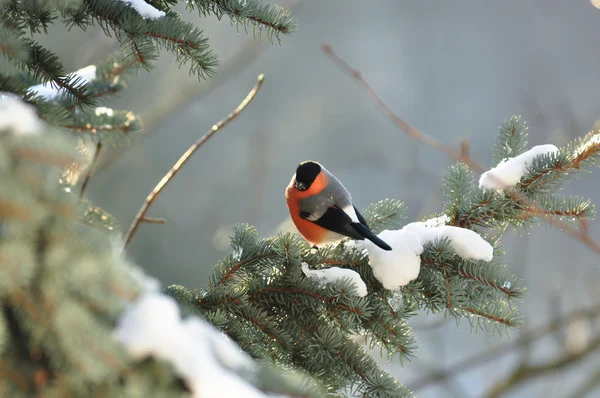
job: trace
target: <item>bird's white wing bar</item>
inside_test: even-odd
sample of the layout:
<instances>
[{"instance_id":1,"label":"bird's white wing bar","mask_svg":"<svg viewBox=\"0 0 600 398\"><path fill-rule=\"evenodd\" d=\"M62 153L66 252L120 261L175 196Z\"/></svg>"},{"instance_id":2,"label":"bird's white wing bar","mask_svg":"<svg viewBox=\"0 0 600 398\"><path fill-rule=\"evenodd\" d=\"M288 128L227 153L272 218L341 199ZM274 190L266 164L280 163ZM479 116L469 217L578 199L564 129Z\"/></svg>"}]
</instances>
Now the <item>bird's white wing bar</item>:
<instances>
[{"instance_id":1,"label":"bird's white wing bar","mask_svg":"<svg viewBox=\"0 0 600 398\"><path fill-rule=\"evenodd\" d=\"M343 211L351 218L353 222L358 223L359 223L358 217L355 210L353 205L352 204L342 208Z\"/></svg>"}]
</instances>

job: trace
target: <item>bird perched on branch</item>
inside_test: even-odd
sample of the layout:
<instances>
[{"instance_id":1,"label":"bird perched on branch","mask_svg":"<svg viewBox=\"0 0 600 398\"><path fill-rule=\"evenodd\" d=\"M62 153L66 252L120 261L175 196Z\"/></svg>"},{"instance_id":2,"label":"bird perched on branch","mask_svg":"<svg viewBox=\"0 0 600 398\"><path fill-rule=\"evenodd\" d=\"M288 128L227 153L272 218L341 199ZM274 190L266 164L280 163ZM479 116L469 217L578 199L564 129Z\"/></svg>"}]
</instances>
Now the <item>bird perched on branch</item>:
<instances>
[{"instance_id":1,"label":"bird perched on branch","mask_svg":"<svg viewBox=\"0 0 600 398\"><path fill-rule=\"evenodd\" d=\"M393 249L370 230L365 219L352 203L351 196L341 182L319 163L312 161L306 161L299 164L286 190L287 205L292 219L299 233L310 243L316 246L328 243L333 243L348 237L358 240L368 239L384 250L391 250Z\"/></svg>"}]
</instances>

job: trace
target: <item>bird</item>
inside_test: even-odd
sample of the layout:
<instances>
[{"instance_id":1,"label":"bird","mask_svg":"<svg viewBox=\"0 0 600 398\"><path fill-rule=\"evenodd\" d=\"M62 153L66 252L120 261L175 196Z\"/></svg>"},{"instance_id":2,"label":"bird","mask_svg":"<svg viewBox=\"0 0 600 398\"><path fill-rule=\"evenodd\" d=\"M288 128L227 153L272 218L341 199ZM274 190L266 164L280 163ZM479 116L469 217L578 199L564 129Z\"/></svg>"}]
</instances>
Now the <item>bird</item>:
<instances>
[{"instance_id":1,"label":"bird","mask_svg":"<svg viewBox=\"0 0 600 398\"><path fill-rule=\"evenodd\" d=\"M286 201L291 218L299 233L311 244L316 248L324 244L338 242L347 237L357 240L362 240L366 238L382 249L388 251L393 250L390 246L371 231L365 219L352 202L351 195L338 179L319 163L315 161L307 160L298 165L295 173L286 189Z\"/></svg>"}]
</instances>

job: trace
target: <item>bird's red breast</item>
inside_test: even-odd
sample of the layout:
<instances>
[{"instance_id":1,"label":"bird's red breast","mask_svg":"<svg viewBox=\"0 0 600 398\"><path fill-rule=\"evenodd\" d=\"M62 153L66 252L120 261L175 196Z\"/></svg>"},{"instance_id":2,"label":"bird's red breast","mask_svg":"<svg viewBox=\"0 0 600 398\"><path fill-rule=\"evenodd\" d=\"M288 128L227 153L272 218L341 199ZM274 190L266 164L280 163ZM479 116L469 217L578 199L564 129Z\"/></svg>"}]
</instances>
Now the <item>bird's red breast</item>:
<instances>
[{"instance_id":1,"label":"bird's red breast","mask_svg":"<svg viewBox=\"0 0 600 398\"><path fill-rule=\"evenodd\" d=\"M328 178L322 171L307 190L301 191L295 188L293 178L286 190L286 199L291 218L300 234L309 242L317 245L323 242L330 231L310 221L305 219L300 216L300 209L299 200L308 197L321 193L328 186Z\"/></svg>"}]
</instances>

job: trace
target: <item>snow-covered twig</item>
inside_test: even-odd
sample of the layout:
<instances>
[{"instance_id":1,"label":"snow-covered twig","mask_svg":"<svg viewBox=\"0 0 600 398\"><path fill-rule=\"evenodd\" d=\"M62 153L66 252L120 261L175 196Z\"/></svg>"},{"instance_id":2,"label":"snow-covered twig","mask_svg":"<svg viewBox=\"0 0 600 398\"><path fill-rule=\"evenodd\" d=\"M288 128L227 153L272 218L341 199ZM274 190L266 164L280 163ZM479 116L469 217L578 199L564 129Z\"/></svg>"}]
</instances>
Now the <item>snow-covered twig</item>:
<instances>
[{"instance_id":1,"label":"snow-covered twig","mask_svg":"<svg viewBox=\"0 0 600 398\"><path fill-rule=\"evenodd\" d=\"M165 16L165 12L159 10L147 3L143 0L119 0L124 3L129 5L136 10L139 15L143 18L148 19L157 19Z\"/></svg>"},{"instance_id":2,"label":"snow-covered twig","mask_svg":"<svg viewBox=\"0 0 600 398\"><path fill-rule=\"evenodd\" d=\"M302 270L305 276L316 281L322 285L344 279L348 279L353 285L355 287L357 296L362 297L367 296L367 288L365 283L357 272L349 269L345 269L337 267L332 267L327 269L315 270L310 270L307 263L303 262L302 265Z\"/></svg>"},{"instance_id":3,"label":"snow-covered twig","mask_svg":"<svg viewBox=\"0 0 600 398\"><path fill-rule=\"evenodd\" d=\"M29 87L29 90L34 92L38 95L49 101L60 100L62 97L66 89L56 86L56 83L48 82ZM66 78L71 79L75 79L82 83L91 83L96 77L97 69L95 65L90 65L69 74Z\"/></svg>"},{"instance_id":4,"label":"snow-covered twig","mask_svg":"<svg viewBox=\"0 0 600 398\"><path fill-rule=\"evenodd\" d=\"M483 189L495 189L499 190L516 186L526 173L536 157L548 154L555 154L559 151L557 147L550 144L535 146L529 150L515 157L509 158L503 161L493 168L483 173L480 178L479 183L479 187Z\"/></svg>"},{"instance_id":5,"label":"snow-covered twig","mask_svg":"<svg viewBox=\"0 0 600 398\"><path fill-rule=\"evenodd\" d=\"M42 123L38 116L34 107L26 103L19 97L11 93L4 92L0 92L0 130L11 130L15 133L25 135L32 135L39 134L42 127Z\"/></svg>"},{"instance_id":6,"label":"snow-covered twig","mask_svg":"<svg viewBox=\"0 0 600 398\"><path fill-rule=\"evenodd\" d=\"M192 392L194 398L210 398L233 397L266 398L265 394L236 374L237 371L251 368L254 364L250 357L233 342L205 321L197 317L181 319L179 309L174 299L161 293L151 291L145 293L122 314L115 330L115 338L123 344L131 356L137 359L152 357L170 362L176 371L185 381Z\"/></svg>"},{"instance_id":7,"label":"snow-covered twig","mask_svg":"<svg viewBox=\"0 0 600 398\"><path fill-rule=\"evenodd\" d=\"M420 256L423 252L425 244L446 238L457 255L468 260L481 260L489 262L493 257L493 247L474 231L457 227L443 225L450 219L444 216L422 222L415 222L408 224L399 230L384 230L378 236L392 247L391 251L382 250L370 241L360 241L355 244L360 248L366 248L369 254L369 262L373 270L374 275L386 289L392 290L405 285L419 276L421 260Z\"/></svg>"}]
</instances>

